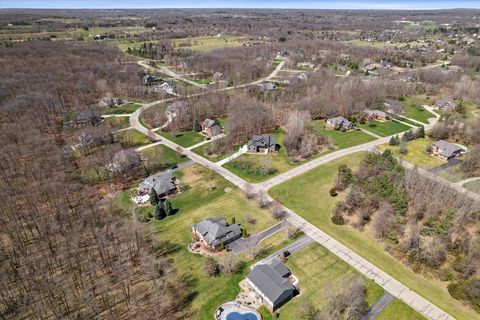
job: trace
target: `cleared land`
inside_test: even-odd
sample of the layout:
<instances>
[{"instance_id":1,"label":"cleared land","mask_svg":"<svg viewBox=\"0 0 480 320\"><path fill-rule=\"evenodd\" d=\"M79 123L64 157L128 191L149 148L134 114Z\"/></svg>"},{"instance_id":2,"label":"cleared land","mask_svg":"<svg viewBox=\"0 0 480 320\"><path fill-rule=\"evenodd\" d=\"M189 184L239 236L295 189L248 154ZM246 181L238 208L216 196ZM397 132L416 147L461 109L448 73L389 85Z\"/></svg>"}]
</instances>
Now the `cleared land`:
<instances>
[{"instance_id":1,"label":"cleared land","mask_svg":"<svg viewBox=\"0 0 480 320\"><path fill-rule=\"evenodd\" d=\"M401 103L404 107L406 117L419 121L423 123L428 124L428 119L436 117L432 113L422 107L422 105L427 105L431 104L431 101L425 98L416 96L409 97L405 97Z\"/></svg>"},{"instance_id":2,"label":"cleared land","mask_svg":"<svg viewBox=\"0 0 480 320\"><path fill-rule=\"evenodd\" d=\"M223 35L219 37L213 36L205 36L186 38L173 39L172 42L174 46L178 49L187 49L197 51L209 51L222 48L229 47L242 46L246 39L244 36L227 35Z\"/></svg>"},{"instance_id":3,"label":"cleared land","mask_svg":"<svg viewBox=\"0 0 480 320\"><path fill-rule=\"evenodd\" d=\"M388 254L373 236L347 226L334 225L331 221L331 212L336 203L345 197L345 193L340 193L335 199L329 195L329 190L333 185L339 165L344 163L355 169L363 157L363 153L356 153L321 166L275 187L270 190L270 195L316 226L383 270L450 314L458 319L474 319L479 316L472 310L452 298L446 289L446 284L436 279L426 277L413 271Z\"/></svg>"},{"instance_id":4,"label":"cleared land","mask_svg":"<svg viewBox=\"0 0 480 320\"><path fill-rule=\"evenodd\" d=\"M295 298L282 307L279 311L280 319L290 320L298 318L298 311L307 300L318 309L323 310L327 306L331 293L339 290L343 280L353 275L358 274L356 270L317 243L313 243L293 254L288 258L287 265L292 272L299 280L299 284L301 295ZM365 279L367 286L367 301L369 305L373 304L379 297L383 295L383 289L372 281Z\"/></svg>"},{"instance_id":5,"label":"cleared land","mask_svg":"<svg viewBox=\"0 0 480 320\"><path fill-rule=\"evenodd\" d=\"M400 320L426 320L426 318L400 300L394 299L380 314L375 320L393 320L391 319Z\"/></svg>"},{"instance_id":6,"label":"cleared land","mask_svg":"<svg viewBox=\"0 0 480 320\"><path fill-rule=\"evenodd\" d=\"M388 121L374 121L372 126L368 123L358 124L359 127L365 130L373 133L379 136L384 137L392 135L406 131L410 129L411 127L395 121L393 119Z\"/></svg>"},{"instance_id":7,"label":"cleared land","mask_svg":"<svg viewBox=\"0 0 480 320\"><path fill-rule=\"evenodd\" d=\"M418 166L426 169L434 167L444 164L446 162L439 159L429 155L426 150L428 145L434 141L429 138L424 138L422 139L418 139L405 143L408 150L408 154L402 154L399 150L400 146L390 146L387 144L379 146L379 150L383 151L389 149L393 154L396 157Z\"/></svg>"},{"instance_id":8,"label":"cleared land","mask_svg":"<svg viewBox=\"0 0 480 320\"><path fill-rule=\"evenodd\" d=\"M334 145L336 149L341 149L350 147L368 142L375 140L373 136L358 130L354 130L346 132L342 132L338 130L333 130L325 129L325 120L316 120L309 123L314 132L315 132L330 139Z\"/></svg>"}]
</instances>

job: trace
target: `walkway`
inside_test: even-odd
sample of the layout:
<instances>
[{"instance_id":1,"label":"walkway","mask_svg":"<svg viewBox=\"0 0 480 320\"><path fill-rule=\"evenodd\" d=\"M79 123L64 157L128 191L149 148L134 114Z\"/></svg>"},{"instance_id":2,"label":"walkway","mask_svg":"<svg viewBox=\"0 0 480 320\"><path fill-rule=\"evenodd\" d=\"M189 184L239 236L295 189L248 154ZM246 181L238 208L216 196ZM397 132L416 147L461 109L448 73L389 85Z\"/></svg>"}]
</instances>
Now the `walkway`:
<instances>
[{"instance_id":1,"label":"walkway","mask_svg":"<svg viewBox=\"0 0 480 320\"><path fill-rule=\"evenodd\" d=\"M218 139L222 138L226 136L225 134L221 133L221 134L214 136L207 140L205 140L189 147L187 148L190 150L192 150L196 148L211 142Z\"/></svg>"},{"instance_id":2,"label":"walkway","mask_svg":"<svg viewBox=\"0 0 480 320\"><path fill-rule=\"evenodd\" d=\"M222 166L226 163L238 157L247 152L247 146L245 145L243 146L241 146L239 150L235 153L229 156L228 157L217 162L216 161L216 165L221 166Z\"/></svg>"},{"instance_id":3,"label":"walkway","mask_svg":"<svg viewBox=\"0 0 480 320\"><path fill-rule=\"evenodd\" d=\"M381 139L382 137L365 129L361 128L359 128L360 130L361 131L376 138L377 139Z\"/></svg>"},{"instance_id":4,"label":"walkway","mask_svg":"<svg viewBox=\"0 0 480 320\"><path fill-rule=\"evenodd\" d=\"M257 246L261 241L279 231L285 227L285 223L282 221L257 234L253 234L246 238L241 238L233 242L228 245L229 249L235 254L239 254Z\"/></svg>"},{"instance_id":5,"label":"walkway","mask_svg":"<svg viewBox=\"0 0 480 320\"><path fill-rule=\"evenodd\" d=\"M378 317L383 310L394 300L394 298L390 293L386 292L385 292L383 296L378 299L372 306L364 317L362 317L362 320L373 320Z\"/></svg>"}]
</instances>

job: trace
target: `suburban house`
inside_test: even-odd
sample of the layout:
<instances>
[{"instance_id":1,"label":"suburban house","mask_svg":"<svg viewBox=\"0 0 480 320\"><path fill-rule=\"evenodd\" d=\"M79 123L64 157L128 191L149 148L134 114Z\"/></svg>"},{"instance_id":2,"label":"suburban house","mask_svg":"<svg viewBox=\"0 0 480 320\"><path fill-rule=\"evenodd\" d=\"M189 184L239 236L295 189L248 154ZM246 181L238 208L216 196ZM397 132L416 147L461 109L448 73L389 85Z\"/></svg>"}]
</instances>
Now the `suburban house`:
<instances>
[{"instance_id":1,"label":"suburban house","mask_svg":"<svg viewBox=\"0 0 480 320\"><path fill-rule=\"evenodd\" d=\"M369 72L373 71L377 69L377 65L375 64L369 64L367 65L363 68L364 73L365 72Z\"/></svg>"},{"instance_id":2,"label":"suburban house","mask_svg":"<svg viewBox=\"0 0 480 320\"><path fill-rule=\"evenodd\" d=\"M271 264L257 264L247 276L247 283L255 293L259 295L262 301L268 308L272 312L278 309L293 297L296 289L289 280L290 272L288 269L280 260L276 259Z\"/></svg>"},{"instance_id":3,"label":"suburban house","mask_svg":"<svg viewBox=\"0 0 480 320\"><path fill-rule=\"evenodd\" d=\"M387 60L383 60L383 58L380 62L380 65L385 68L389 68L388 69L393 67L393 64Z\"/></svg>"},{"instance_id":4,"label":"suburban house","mask_svg":"<svg viewBox=\"0 0 480 320\"><path fill-rule=\"evenodd\" d=\"M353 129L355 125L350 121L344 117L342 116L331 118L326 120L326 127L335 130L344 130L344 131Z\"/></svg>"},{"instance_id":5,"label":"suburban house","mask_svg":"<svg viewBox=\"0 0 480 320\"><path fill-rule=\"evenodd\" d=\"M228 224L224 218L216 216L204 220L192 226L192 231L195 236L209 249L214 251L219 249L238 239L242 237L242 231L239 224Z\"/></svg>"},{"instance_id":6,"label":"suburban house","mask_svg":"<svg viewBox=\"0 0 480 320\"><path fill-rule=\"evenodd\" d=\"M297 63L297 67L308 69L314 69L315 67L315 66L313 63L309 62L300 62L302 63Z\"/></svg>"},{"instance_id":7,"label":"suburban house","mask_svg":"<svg viewBox=\"0 0 480 320\"><path fill-rule=\"evenodd\" d=\"M224 74L220 72L216 72L213 74L213 78L218 81L219 80L221 80L223 78Z\"/></svg>"},{"instance_id":8,"label":"suburban house","mask_svg":"<svg viewBox=\"0 0 480 320\"><path fill-rule=\"evenodd\" d=\"M165 112L166 116L170 119L175 117L179 115L181 113L186 111L187 109L187 105L185 101L177 101L173 103L172 103L167 106L167 110Z\"/></svg>"},{"instance_id":9,"label":"suburban house","mask_svg":"<svg viewBox=\"0 0 480 320\"><path fill-rule=\"evenodd\" d=\"M159 90L160 89L166 92L170 93L175 92L176 88L176 85L172 82L164 82L159 86Z\"/></svg>"},{"instance_id":10,"label":"suburban house","mask_svg":"<svg viewBox=\"0 0 480 320\"><path fill-rule=\"evenodd\" d=\"M149 75L145 75L143 78L143 84L146 85L147 85L163 81L163 78L156 76Z\"/></svg>"},{"instance_id":11,"label":"suburban house","mask_svg":"<svg viewBox=\"0 0 480 320\"><path fill-rule=\"evenodd\" d=\"M407 75L402 75L404 76L399 77L399 81L406 82L415 82L415 78L411 76Z\"/></svg>"},{"instance_id":12,"label":"suburban house","mask_svg":"<svg viewBox=\"0 0 480 320\"><path fill-rule=\"evenodd\" d=\"M389 112L397 114L403 114L404 112L404 108L402 104L399 101L395 100L386 100L384 103L385 109Z\"/></svg>"},{"instance_id":13,"label":"suburban house","mask_svg":"<svg viewBox=\"0 0 480 320\"><path fill-rule=\"evenodd\" d=\"M214 136L219 135L222 131L220 125L214 120L206 118L201 124L202 132L210 138Z\"/></svg>"},{"instance_id":14,"label":"suburban house","mask_svg":"<svg viewBox=\"0 0 480 320\"><path fill-rule=\"evenodd\" d=\"M282 51L278 51L276 57L278 59L284 58L288 56L289 55L288 51L284 50L280 50Z\"/></svg>"},{"instance_id":15,"label":"suburban house","mask_svg":"<svg viewBox=\"0 0 480 320\"><path fill-rule=\"evenodd\" d=\"M141 159L137 152L136 152L134 148L128 149L123 149L114 154L111 161L106 165L107 169L113 172L121 172L130 168L136 167L141 164Z\"/></svg>"},{"instance_id":16,"label":"suburban house","mask_svg":"<svg viewBox=\"0 0 480 320\"><path fill-rule=\"evenodd\" d=\"M448 99L437 99L433 104L433 109L438 110L448 111L452 111L456 109L457 107L457 106L452 100Z\"/></svg>"},{"instance_id":17,"label":"suburban house","mask_svg":"<svg viewBox=\"0 0 480 320\"><path fill-rule=\"evenodd\" d=\"M275 153L277 152L277 148L274 136L266 134L261 134L263 135L254 135L251 140L248 141L247 146L247 151L250 153L263 153L261 154Z\"/></svg>"},{"instance_id":18,"label":"suburban house","mask_svg":"<svg viewBox=\"0 0 480 320\"><path fill-rule=\"evenodd\" d=\"M115 107L123 104L124 103L122 99L117 97L113 97L107 96L100 99L99 104L99 106L104 107Z\"/></svg>"},{"instance_id":19,"label":"suburban house","mask_svg":"<svg viewBox=\"0 0 480 320\"><path fill-rule=\"evenodd\" d=\"M389 120L390 118L388 114L382 111L378 110L365 110L362 116L365 120L365 118L369 120Z\"/></svg>"},{"instance_id":20,"label":"suburban house","mask_svg":"<svg viewBox=\"0 0 480 320\"><path fill-rule=\"evenodd\" d=\"M430 151L433 156L435 156L444 160L449 160L466 151L464 149L457 145L443 140L439 140L439 141L433 143Z\"/></svg>"},{"instance_id":21,"label":"suburban house","mask_svg":"<svg viewBox=\"0 0 480 320\"><path fill-rule=\"evenodd\" d=\"M144 181L141 182L138 188L139 195L150 194L154 190L159 198L161 198L176 192L178 188L177 187L176 178L169 172L161 172L161 173L147 177Z\"/></svg>"},{"instance_id":22,"label":"suburban house","mask_svg":"<svg viewBox=\"0 0 480 320\"><path fill-rule=\"evenodd\" d=\"M261 86L263 92L266 92L273 91L277 90L277 86L273 83L271 82L267 82L259 85Z\"/></svg>"}]
</instances>

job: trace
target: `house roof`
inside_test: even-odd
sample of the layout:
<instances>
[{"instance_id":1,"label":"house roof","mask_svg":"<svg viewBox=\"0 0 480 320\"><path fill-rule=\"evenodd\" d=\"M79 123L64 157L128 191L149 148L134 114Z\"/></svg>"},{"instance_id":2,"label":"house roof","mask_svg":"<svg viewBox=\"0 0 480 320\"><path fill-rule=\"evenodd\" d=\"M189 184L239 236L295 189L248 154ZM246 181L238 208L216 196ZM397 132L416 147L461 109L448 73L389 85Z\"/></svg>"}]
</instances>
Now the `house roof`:
<instances>
[{"instance_id":1,"label":"house roof","mask_svg":"<svg viewBox=\"0 0 480 320\"><path fill-rule=\"evenodd\" d=\"M434 103L437 107L442 108L449 107L456 108L456 105L452 100L448 99L437 99Z\"/></svg>"},{"instance_id":2,"label":"house roof","mask_svg":"<svg viewBox=\"0 0 480 320\"><path fill-rule=\"evenodd\" d=\"M352 124L349 120L342 116L338 116L338 117L331 118L327 120L327 121L336 126L347 126L347 127L351 125Z\"/></svg>"},{"instance_id":3,"label":"house roof","mask_svg":"<svg viewBox=\"0 0 480 320\"><path fill-rule=\"evenodd\" d=\"M234 224L228 225L225 219L219 216L215 216L202 221L199 223L193 225L194 229L200 234L202 235L203 239L207 244L212 245L217 245L222 242L226 242L230 239L240 236L242 232L239 224Z\"/></svg>"},{"instance_id":4,"label":"house roof","mask_svg":"<svg viewBox=\"0 0 480 320\"><path fill-rule=\"evenodd\" d=\"M389 99L384 102L384 106L390 111L391 110L396 113L401 113L404 111L404 107L403 106L400 102L396 100Z\"/></svg>"},{"instance_id":5,"label":"house roof","mask_svg":"<svg viewBox=\"0 0 480 320\"><path fill-rule=\"evenodd\" d=\"M283 262L279 259L274 259L271 263L270 261L270 266L281 276L285 278L286 277L290 275L291 273L290 271Z\"/></svg>"},{"instance_id":6,"label":"house roof","mask_svg":"<svg viewBox=\"0 0 480 320\"><path fill-rule=\"evenodd\" d=\"M210 128L216 125L216 121L212 119L211 119L208 118L203 121L202 126L207 127L205 128Z\"/></svg>"},{"instance_id":7,"label":"house roof","mask_svg":"<svg viewBox=\"0 0 480 320\"><path fill-rule=\"evenodd\" d=\"M268 264L260 264L255 266L251 272L246 276L261 292L265 296L272 302L274 306L280 304L284 298L292 295L295 288L287 279L281 276L281 275L275 268ZM279 265L276 267L280 269Z\"/></svg>"},{"instance_id":8,"label":"house roof","mask_svg":"<svg viewBox=\"0 0 480 320\"><path fill-rule=\"evenodd\" d=\"M123 149L115 153L111 161L107 166L110 170L116 172L121 171L129 167L133 167L138 165L141 163L141 159L136 150L132 148L130 149Z\"/></svg>"},{"instance_id":9,"label":"house roof","mask_svg":"<svg viewBox=\"0 0 480 320\"><path fill-rule=\"evenodd\" d=\"M464 149L457 145L443 140L439 140L439 141L433 143L433 145L437 147L440 151L439 154L447 158L454 156L459 153L465 151Z\"/></svg>"},{"instance_id":10,"label":"house roof","mask_svg":"<svg viewBox=\"0 0 480 320\"><path fill-rule=\"evenodd\" d=\"M139 187L140 191L149 192L153 189L156 191L157 195L163 195L168 193L172 190L176 189L175 179L170 172L163 172L156 175L152 175L148 177L140 183Z\"/></svg>"},{"instance_id":11,"label":"house roof","mask_svg":"<svg viewBox=\"0 0 480 320\"><path fill-rule=\"evenodd\" d=\"M221 131L222 131L220 126L219 125L215 125L211 127L210 126L210 131L213 136L215 136L221 133Z\"/></svg>"},{"instance_id":12,"label":"house roof","mask_svg":"<svg viewBox=\"0 0 480 320\"><path fill-rule=\"evenodd\" d=\"M276 145L275 139L273 135L263 134L261 135L254 135L250 141L249 139L248 146L254 145L252 146L263 148L268 148Z\"/></svg>"},{"instance_id":13,"label":"house roof","mask_svg":"<svg viewBox=\"0 0 480 320\"><path fill-rule=\"evenodd\" d=\"M167 106L167 111L170 112L174 112L174 113L186 108L187 106L187 105L185 101L177 101L173 103L172 103Z\"/></svg>"},{"instance_id":14,"label":"house roof","mask_svg":"<svg viewBox=\"0 0 480 320\"><path fill-rule=\"evenodd\" d=\"M267 91L272 91L277 89L277 87L274 83L270 82L266 82L261 85L262 89L262 90Z\"/></svg>"},{"instance_id":15,"label":"house roof","mask_svg":"<svg viewBox=\"0 0 480 320\"><path fill-rule=\"evenodd\" d=\"M384 112L379 110L365 110L364 113L370 116L373 116L385 118L388 117L387 113Z\"/></svg>"}]
</instances>

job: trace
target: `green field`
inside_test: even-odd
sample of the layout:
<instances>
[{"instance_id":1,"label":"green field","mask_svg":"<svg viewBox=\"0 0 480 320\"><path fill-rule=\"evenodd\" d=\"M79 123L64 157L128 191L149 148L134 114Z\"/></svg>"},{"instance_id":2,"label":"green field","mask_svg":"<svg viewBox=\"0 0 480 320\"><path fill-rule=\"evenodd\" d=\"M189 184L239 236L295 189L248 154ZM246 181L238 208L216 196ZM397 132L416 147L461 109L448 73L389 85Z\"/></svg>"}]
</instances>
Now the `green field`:
<instances>
[{"instance_id":1,"label":"green field","mask_svg":"<svg viewBox=\"0 0 480 320\"><path fill-rule=\"evenodd\" d=\"M151 164L155 165L159 165L163 167L169 167L175 164L177 164L188 160L188 157L184 156L185 155L180 155L175 151L171 149L164 145L157 145L150 148L140 151L141 154L145 161L149 162Z\"/></svg>"},{"instance_id":2,"label":"green field","mask_svg":"<svg viewBox=\"0 0 480 320\"><path fill-rule=\"evenodd\" d=\"M220 37L210 36L203 36L188 38L180 38L172 40L173 45L178 49L187 49L197 51L209 51L229 47L241 46L244 42L246 40L244 36L224 35Z\"/></svg>"},{"instance_id":3,"label":"green field","mask_svg":"<svg viewBox=\"0 0 480 320\"><path fill-rule=\"evenodd\" d=\"M128 129L130 130L123 131L119 133L120 137L120 141L121 143L132 147L135 146L140 146L145 145L151 143L151 139L142 133L134 129Z\"/></svg>"},{"instance_id":4,"label":"green field","mask_svg":"<svg viewBox=\"0 0 480 320\"><path fill-rule=\"evenodd\" d=\"M162 131L158 131L157 133L162 136L169 140L170 140L182 146L183 147L189 147L201 142L205 140L205 137L197 132L192 131L180 132L175 135L174 135L169 132Z\"/></svg>"},{"instance_id":5,"label":"green field","mask_svg":"<svg viewBox=\"0 0 480 320\"><path fill-rule=\"evenodd\" d=\"M374 125L372 126L369 125L368 122L364 124L358 124L359 127L363 129L373 133L379 136L384 137L400 133L411 129L411 127L395 121L390 119L389 121L374 121Z\"/></svg>"},{"instance_id":6,"label":"green field","mask_svg":"<svg viewBox=\"0 0 480 320\"><path fill-rule=\"evenodd\" d=\"M292 273L299 279L299 287L301 295L290 301L279 309L280 319L284 320L297 319L297 311L307 300L316 308L323 311L327 305L332 292L339 291L344 279L348 277L359 273L353 268L317 243L313 243L288 257L287 265ZM367 286L367 301L369 305L373 304L376 300L382 296L384 291L379 285L370 280L365 279Z\"/></svg>"},{"instance_id":7,"label":"green field","mask_svg":"<svg viewBox=\"0 0 480 320\"><path fill-rule=\"evenodd\" d=\"M329 190L333 186L339 164L344 163L355 169L363 157L363 153L356 153L321 166L272 188L269 193L273 197L330 235L372 263L458 319L473 319L478 318L478 314L451 297L446 289L446 284L434 278L428 278L411 270L387 253L379 242L371 235L347 226L334 225L331 221L331 212L336 203L346 197L343 192L333 199L329 194Z\"/></svg>"},{"instance_id":8,"label":"green field","mask_svg":"<svg viewBox=\"0 0 480 320\"><path fill-rule=\"evenodd\" d=\"M423 123L428 124L428 119L436 117L432 113L422 107L422 105L430 105L431 101L425 98L417 96L411 96L409 97L405 97L401 103L404 107L406 117L419 121Z\"/></svg>"},{"instance_id":9,"label":"green field","mask_svg":"<svg viewBox=\"0 0 480 320\"><path fill-rule=\"evenodd\" d=\"M324 128L325 120L316 120L309 123L314 132L315 132L330 139L330 140L334 145L336 149L341 149L350 147L368 142L375 140L375 137L361 131L355 130L344 132L337 130L330 130Z\"/></svg>"},{"instance_id":10,"label":"green field","mask_svg":"<svg viewBox=\"0 0 480 320\"><path fill-rule=\"evenodd\" d=\"M405 144L408 150L408 154L401 154L399 151L399 146L390 146L386 144L379 146L379 150L384 151L385 149L389 149L395 157L403 159L408 162L423 168L427 169L441 165L446 162L439 159L429 155L426 151L428 145L434 141L429 138L424 138L422 139L416 139Z\"/></svg>"},{"instance_id":11,"label":"green field","mask_svg":"<svg viewBox=\"0 0 480 320\"><path fill-rule=\"evenodd\" d=\"M394 299L379 315L375 320L393 320L391 319L400 320L425 320L427 319L415 310L400 300Z\"/></svg>"},{"instance_id":12,"label":"green field","mask_svg":"<svg viewBox=\"0 0 480 320\"><path fill-rule=\"evenodd\" d=\"M129 103L117 107L109 108L102 110L102 114L111 114L115 115L122 114L130 114L137 110L137 109L141 107L141 105L134 103Z\"/></svg>"}]
</instances>

